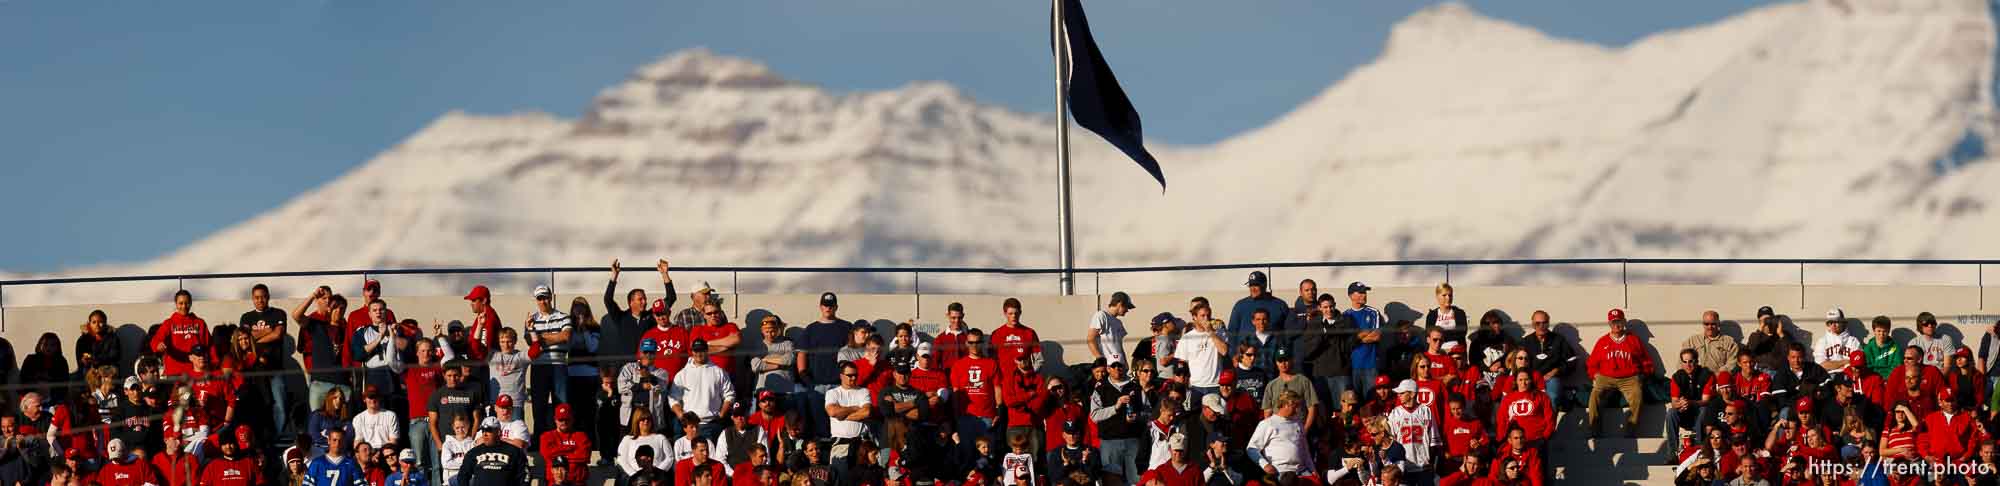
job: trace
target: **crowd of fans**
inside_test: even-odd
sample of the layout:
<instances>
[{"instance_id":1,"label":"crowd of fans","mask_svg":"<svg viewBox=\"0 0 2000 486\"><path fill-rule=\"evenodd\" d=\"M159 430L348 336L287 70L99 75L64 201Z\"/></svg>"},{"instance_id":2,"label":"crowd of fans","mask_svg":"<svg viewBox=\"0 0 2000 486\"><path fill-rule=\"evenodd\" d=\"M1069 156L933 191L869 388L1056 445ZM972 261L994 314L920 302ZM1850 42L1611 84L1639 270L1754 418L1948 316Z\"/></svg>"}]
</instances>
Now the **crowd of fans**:
<instances>
[{"instance_id":1,"label":"crowd of fans","mask_svg":"<svg viewBox=\"0 0 2000 486\"><path fill-rule=\"evenodd\" d=\"M705 285L681 308L666 261L657 264L665 294L618 290L620 265L613 261L600 315L583 296L560 308L548 287L534 290L536 310L508 326L483 285L470 290L465 319L399 320L373 280L353 300L322 286L290 311L271 307L268 287L250 289L252 308L233 324L210 326L186 291L130 358L102 312L91 312L67 359L55 334L42 335L8 391L19 413L0 414L0 484L416 486L577 485L596 473L624 485L1303 485L1546 485L1554 479L1549 444L1562 415L1581 407L1590 436L1617 427L1629 438L1641 433L1641 404L1664 404L1667 454L1682 485L1836 485L1995 484L1995 448L1988 432L2000 417L2000 322L1966 346L1957 342L1927 313L1917 317L1915 337L1898 343L1888 317L1874 317L1867 338L1847 335L1845 312L1832 310L1818 339L1785 330L1786 317L1760 308L1755 330L1739 344L1713 310L1671 357L1628 330L1622 309L1607 311L1608 332L1586 349L1553 331L1549 313L1535 310L1519 336L1505 332L1506 314L1496 308L1470 320L1447 284L1436 287L1437 305L1420 319L1390 320L1368 302L1369 286L1351 282L1342 295L1324 294L1308 279L1290 304L1269 292L1266 275L1253 271L1224 322L1202 297L1144 320L1147 334L1131 341L1125 322L1139 306L1122 291L1086 319L1089 361L1066 367L1043 360L1043 341L1010 298L990 331L971 326L964 305L951 303L942 330L924 336L906 322L887 332L841 319L836 294L821 294L818 314L800 328L771 313L746 330L723 313L720 296ZM286 386L292 348L305 376L304 404ZM1603 411L1624 408L1622 427L1601 423Z\"/></svg>"}]
</instances>

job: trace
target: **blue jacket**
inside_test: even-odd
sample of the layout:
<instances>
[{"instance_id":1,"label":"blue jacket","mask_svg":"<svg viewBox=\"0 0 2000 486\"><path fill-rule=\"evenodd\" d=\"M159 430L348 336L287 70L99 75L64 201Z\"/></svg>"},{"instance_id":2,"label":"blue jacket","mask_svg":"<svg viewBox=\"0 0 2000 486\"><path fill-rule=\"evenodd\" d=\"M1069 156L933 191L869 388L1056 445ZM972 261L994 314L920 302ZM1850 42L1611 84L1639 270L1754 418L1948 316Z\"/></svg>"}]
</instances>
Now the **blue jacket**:
<instances>
[{"instance_id":1,"label":"blue jacket","mask_svg":"<svg viewBox=\"0 0 2000 486\"><path fill-rule=\"evenodd\" d=\"M427 479L421 471L411 472L407 486L429 486ZM404 486L400 482L404 473L399 471L390 474L385 481L385 486Z\"/></svg>"},{"instance_id":2,"label":"blue jacket","mask_svg":"<svg viewBox=\"0 0 2000 486\"><path fill-rule=\"evenodd\" d=\"M366 475L352 457L343 457L337 464L323 455L312 459L308 466L303 484L309 486L368 486Z\"/></svg>"},{"instance_id":3,"label":"blue jacket","mask_svg":"<svg viewBox=\"0 0 2000 486\"><path fill-rule=\"evenodd\" d=\"M1268 331L1277 333L1287 328L1287 319L1290 314L1289 307L1286 302L1266 292L1261 298L1244 297L1235 303L1228 317L1225 340L1231 347L1229 354L1234 355L1234 347L1243 341L1243 337L1256 332L1252 322L1254 312L1259 309L1266 310L1269 314Z\"/></svg>"},{"instance_id":4,"label":"blue jacket","mask_svg":"<svg viewBox=\"0 0 2000 486\"><path fill-rule=\"evenodd\" d=\"M1381 330L1384 318L1380 312L1371 306L1365 306L1359 309L1349 309L1342 312L1356 331ZM1357 340L1354 348L1351 353L1351 367L1355 369L1378 369L1378 343L1362 343Z\"/></svg>"}]
</instances>

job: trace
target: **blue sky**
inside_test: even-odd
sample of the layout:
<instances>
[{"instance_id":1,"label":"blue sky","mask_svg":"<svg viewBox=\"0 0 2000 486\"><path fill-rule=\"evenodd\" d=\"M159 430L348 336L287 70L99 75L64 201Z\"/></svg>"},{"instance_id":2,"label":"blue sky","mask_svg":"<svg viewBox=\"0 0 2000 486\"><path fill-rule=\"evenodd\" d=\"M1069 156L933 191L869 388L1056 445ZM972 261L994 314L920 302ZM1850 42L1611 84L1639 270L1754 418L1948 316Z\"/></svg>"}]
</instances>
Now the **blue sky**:
<instances>
[{"instance_id":1,"label":"blue sky","mask_svg":"<svg viewBox=\"0 0 2000 486\"><path fill-rule=\"evenodd\" d=\"M142 2L107 0L0 0L0 175L0 197L8 203L10 236L0 243L0 270L44 271L97 263L144 261L259 213L348 171L450 109L487 113L535 110L573 117L595 93L637 67L674 50L697 46L761 60L787 76L843 91L889 89L914 80L945 80L985 102L1025 111L1049 112L1052 100L1046 33L1047 1L879 0L597 0L577 2L522 0L206 0L194 2ZM1392 24L1430 1L1281 0L1227 1L1090 0L1085 3L1101 46L1142 114L1150 140L1205 144L1256 127L1286 112L1377 54ZM1567 37L1620 46L1654 32L1711 22L1762 3L1742 0L1469 1L1477 11Z\"/></svg>"}]
</instances>

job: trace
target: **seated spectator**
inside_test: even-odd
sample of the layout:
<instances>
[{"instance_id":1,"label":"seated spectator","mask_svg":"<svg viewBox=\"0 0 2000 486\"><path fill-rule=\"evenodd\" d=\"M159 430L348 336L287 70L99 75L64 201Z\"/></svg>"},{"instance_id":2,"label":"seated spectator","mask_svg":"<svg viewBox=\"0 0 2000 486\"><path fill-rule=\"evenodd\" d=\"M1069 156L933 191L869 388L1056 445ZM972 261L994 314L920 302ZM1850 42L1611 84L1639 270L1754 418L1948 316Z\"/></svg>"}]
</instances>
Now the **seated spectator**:
<instances>
[{"instance_id":1,"label":"seated spectator","mask_svg":"<svg viewBox=\"0 0 2000 486\"><path fill-rule=\"evenodd\" d=\"M1639 411L1643 404L1640 389L1643 375L1652 375L1652 363L1641 340L1628 334L1625 329L1626 318L1622 309L1613 309L1606 314L1611 331L1599 339L1588 361L1589 373L1592 379L1592 388L1588 408L1589 417L1587 427L1593 436L1601 434L1599 415L1606 402L1601 401L1605 392L1615 389L1621 392L1628 406L1625 436L1637 438Z\"/></svg>"}]
</instances>

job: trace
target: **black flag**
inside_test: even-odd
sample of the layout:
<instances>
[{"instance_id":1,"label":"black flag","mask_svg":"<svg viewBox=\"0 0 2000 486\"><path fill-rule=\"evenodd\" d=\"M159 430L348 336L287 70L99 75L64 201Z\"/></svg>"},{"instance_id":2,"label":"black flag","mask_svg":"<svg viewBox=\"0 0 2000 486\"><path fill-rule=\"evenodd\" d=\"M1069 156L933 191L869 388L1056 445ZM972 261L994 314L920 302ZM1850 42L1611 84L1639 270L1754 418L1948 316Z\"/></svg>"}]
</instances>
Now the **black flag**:
<instances>
[{"instance_id":1,"label":"black flag","mask_svg":"<svg viewBox=\"0 0 2000 486\"><path fill-rule=\"evenodd\" d=\"M1062 26L1050 25L1059 31L1051 34L1058 63L1064 64L1069 77L1066 84L1069 109L1077 124L1095 133L1126 154L1156 179L1165 191L1165 179L1158 162L1144 147L1140 117L1120 86L1094 40L1079 0L1058 0L1061 10ZM1063 43L1055 43L1056 35L1067 41L1068 52L1062 52Z\"/></svg>"}]
</instances>

